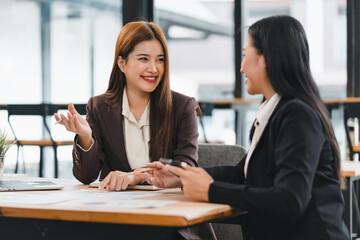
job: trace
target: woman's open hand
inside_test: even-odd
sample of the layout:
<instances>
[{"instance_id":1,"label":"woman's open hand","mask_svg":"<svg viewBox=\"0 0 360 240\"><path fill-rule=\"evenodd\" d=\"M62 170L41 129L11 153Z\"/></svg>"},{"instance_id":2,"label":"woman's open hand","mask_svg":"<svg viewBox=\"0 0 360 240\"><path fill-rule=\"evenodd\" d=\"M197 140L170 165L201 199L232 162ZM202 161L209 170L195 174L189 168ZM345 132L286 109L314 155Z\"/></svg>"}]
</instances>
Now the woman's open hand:
<instances>
[{"instance_id":1,"label":"woman's open hand","mask_svg":"<svg viewBox=\"0 0 360 240\"><path fill-rule=\"evenodd\" d=\"M58 124L64 125L67 130L76 134L78 134L79 138L79 144L85 149L91 148L90 147L92 143L92 131L88 123L76 110L73 104L69 104L68 107L69 112L67 113L67 117L63 114L58 115L60 114L54 113L54 115L56 120Z\"/></svg>"}]
</instances>

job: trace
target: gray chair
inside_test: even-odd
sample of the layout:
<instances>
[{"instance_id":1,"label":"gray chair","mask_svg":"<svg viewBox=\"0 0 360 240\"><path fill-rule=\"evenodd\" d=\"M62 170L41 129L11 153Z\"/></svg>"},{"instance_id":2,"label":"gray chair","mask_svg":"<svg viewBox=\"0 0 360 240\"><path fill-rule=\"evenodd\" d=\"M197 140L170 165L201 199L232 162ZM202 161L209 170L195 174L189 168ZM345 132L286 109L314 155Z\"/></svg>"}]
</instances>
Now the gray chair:
<instances>
[{"instance_id":1,"label":"gray chair","mask_svg":"<svg viewBox=\"0 0 360 240\"><path fill-rule=\"evenodd\" d=\"M246 155L246 150L242 146L236 145L212 144L201 144L200 142L198 151L199 157L199 166L204 167L209 167L225 165L235 165ZM238 240L242 239L242 230L240 225L232 224L212 223L214 230L218 240Z\"/></svg>"}]
</instances>

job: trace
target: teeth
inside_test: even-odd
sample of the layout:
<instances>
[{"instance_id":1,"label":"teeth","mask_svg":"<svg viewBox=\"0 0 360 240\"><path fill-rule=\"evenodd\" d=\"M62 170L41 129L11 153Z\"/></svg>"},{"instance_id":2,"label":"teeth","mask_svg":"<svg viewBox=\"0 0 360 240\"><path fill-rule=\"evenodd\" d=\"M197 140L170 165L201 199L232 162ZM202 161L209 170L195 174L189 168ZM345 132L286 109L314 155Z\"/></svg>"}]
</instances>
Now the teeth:
<instances>
[{"instance_id":1,"label":"teeth","mask_svg":"<svg viewBox=\"0 0 360 240\"><path fill-rule=\"evenodd\" d=\"M143 77L146 79L151 80L155 80L155 77Z\"/></svg>"}]
</instances>

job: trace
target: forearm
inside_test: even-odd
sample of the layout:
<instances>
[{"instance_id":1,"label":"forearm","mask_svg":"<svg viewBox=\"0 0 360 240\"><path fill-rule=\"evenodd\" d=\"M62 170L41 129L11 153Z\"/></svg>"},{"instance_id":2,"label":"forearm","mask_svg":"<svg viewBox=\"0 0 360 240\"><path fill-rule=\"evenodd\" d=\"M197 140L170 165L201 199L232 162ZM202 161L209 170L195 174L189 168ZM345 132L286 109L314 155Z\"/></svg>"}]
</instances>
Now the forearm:
<instances>
[{"instance_id":1,"label":"forearm","mask_svg":"<svg viewBox=\"0 0 360 240\"><path fill-rule=\"evenodd\" d=\"M77 140L77 135L75 138L73 149L73 173L74 177L84 184L88 184L96 180L98 176L103 164L102 165L101 159L103 158L103 154L99 152L99 146L96 140L88 151L84 151L76 144Z\"/></svg>"}]
</instances>

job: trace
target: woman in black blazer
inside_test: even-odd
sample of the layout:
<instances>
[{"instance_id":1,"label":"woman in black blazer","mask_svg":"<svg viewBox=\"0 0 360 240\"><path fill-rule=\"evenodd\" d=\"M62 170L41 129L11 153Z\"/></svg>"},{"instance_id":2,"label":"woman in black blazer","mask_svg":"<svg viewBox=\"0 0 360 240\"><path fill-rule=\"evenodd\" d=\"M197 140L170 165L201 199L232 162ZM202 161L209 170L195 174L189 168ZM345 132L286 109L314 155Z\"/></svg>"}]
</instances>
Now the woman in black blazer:
<instances>
[{"instance_id":1,"label":"woman in black blazer","mask_svg":"<svg viewBox=\"0 0 360 240\"><path fill-rule=\"evenodd\" d=\"M246 77L247 90L249 94L263 94L264 100L257 112L257 116L250 134L251 144L248 154L235 166L226 166L203 169L182 164L182 169L155 162L147 166L159 169L145 175L147 181L161 187L172 187L176 185L171 172L180 176L184 194L193 199L226 204L248 211L239 221L243 228L244 239L299 239L303 240L340 239L349 239L348 232L342 218L344 204L340 186L342 181L339 150L329 116L310 71L308 42L304 31L298 20L288 16L276 16L263 19L253 24L249 29L244 45L241 71Z\"/></svg>"}]
</instances>

